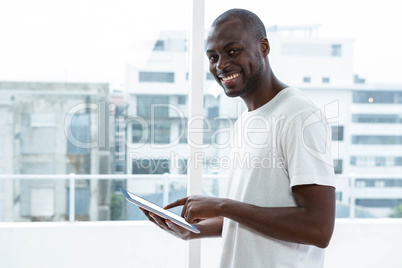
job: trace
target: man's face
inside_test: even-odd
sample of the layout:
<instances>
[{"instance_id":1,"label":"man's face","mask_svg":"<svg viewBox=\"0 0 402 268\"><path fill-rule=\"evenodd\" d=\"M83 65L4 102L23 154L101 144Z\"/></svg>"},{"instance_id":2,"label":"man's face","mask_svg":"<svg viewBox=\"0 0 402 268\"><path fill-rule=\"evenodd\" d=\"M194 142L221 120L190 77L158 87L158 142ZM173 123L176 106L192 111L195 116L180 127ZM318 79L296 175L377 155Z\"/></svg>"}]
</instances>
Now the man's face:
<instances>
[{"instance_id":1,"label":"man's face","mask_svg":"<svg viewBox=\"0 0 402 268\"><path fill-rule=\"evenodd\" d=\"M207 56L209 60L209 71L214 77L218 84L222 86L227 96L231 97L244 96L248 93L254 90L260 85L263 72L263 68L264 64L262 56L259 49L259 43L255 41L254 37L245 28L239 20L232 20L219 25L210 31L207 41Z\"/></svg>"}]
</instances>

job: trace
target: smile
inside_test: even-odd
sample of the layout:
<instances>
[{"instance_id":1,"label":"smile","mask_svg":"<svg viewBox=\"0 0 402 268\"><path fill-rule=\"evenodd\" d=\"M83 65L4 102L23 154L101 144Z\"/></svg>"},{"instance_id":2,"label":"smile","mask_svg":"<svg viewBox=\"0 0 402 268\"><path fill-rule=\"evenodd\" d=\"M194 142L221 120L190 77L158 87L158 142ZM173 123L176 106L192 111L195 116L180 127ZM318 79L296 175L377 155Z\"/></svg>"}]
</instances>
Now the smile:
<instances>
[{"instance_id":1,"label":"smile","mask_svg":"<svg viewBox=\"0 0 402 268\"><path fill-rule=\"evenodd\" d=\"M229 76L221 78L222 80L222 81L226 82L230 82L230 81L235 79L240 76L240 73L237 73L233 74Z\"/></svg>"}]
</instances>

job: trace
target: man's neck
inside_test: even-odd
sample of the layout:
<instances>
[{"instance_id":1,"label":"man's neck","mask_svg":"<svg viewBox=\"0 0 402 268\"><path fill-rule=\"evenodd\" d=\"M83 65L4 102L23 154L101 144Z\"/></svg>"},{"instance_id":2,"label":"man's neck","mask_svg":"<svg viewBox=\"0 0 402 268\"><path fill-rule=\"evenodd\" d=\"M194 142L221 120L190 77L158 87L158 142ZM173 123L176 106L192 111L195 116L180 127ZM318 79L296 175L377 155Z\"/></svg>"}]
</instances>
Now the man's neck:
<instances>
[{"instance_id":1,"label":"man's neck","mask_svg":"<svg viewBox=\"0 0 402 268\"><path fill-rule=\"evenodd\" d=\"M271 79L270 79L263 85L258 89L257 89L242 97L242 98L246 105L248 109L248 111L252 111L259 108L260 107L267 103L275 97L280 91L288 86L280 81L274 76L272 74Z\"/></svg>"}]
</instances>

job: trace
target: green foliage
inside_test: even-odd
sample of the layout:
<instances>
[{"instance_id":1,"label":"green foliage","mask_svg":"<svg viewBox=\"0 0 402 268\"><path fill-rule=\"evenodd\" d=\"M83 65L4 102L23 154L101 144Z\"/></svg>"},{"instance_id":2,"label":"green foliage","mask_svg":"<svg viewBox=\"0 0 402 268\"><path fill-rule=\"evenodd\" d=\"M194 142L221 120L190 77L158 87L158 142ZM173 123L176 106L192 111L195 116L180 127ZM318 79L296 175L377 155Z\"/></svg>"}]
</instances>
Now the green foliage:
<instances>
[{"instance_id":1,"label":"green foliage","mask_svg":"<svg viewBox=\"0 0 402 268\"><path fill-rule=\"evenodd\" d=\"M124 200L123 196L119 195L112 194L111 197L111 220L122 220L123 218L123 204Z\"/></svg>"},{"instance_id":2,"label":"green foliage","mask_svg":"<svg viewBox=\"0 0 402 268\"><path fill-rule=\"evenodd\" d=\"M393 209L394 210L392 214L389 216L392 218L402 218L402 204L398 206Z\"/></svg>"}]
</instances>

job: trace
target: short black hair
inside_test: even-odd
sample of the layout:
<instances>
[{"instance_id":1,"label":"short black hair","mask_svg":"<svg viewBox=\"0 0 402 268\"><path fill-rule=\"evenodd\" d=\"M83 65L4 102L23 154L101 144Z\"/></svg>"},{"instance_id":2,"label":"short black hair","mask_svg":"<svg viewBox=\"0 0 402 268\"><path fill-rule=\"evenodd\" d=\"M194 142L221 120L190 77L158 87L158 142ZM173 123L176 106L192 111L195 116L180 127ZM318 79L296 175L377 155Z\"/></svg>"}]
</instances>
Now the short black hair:
<instances>
[{"instance_id":1,"label":"short black hair","mask_svg":"<svg viewBox=\"0 0 402 268\"><path fill-rule=\"evenodd\" d=\"M265 27L263 23L259 17L251 11L243 9L231 9L218 16L213 22L211 27L215 27L219 25L228 21L235 20L240 20L246 27L250 31L254 38L258 41L262 38L267 36Z\"/></svg>"}]
</instances>

